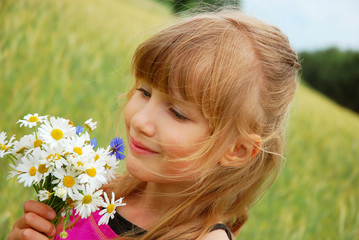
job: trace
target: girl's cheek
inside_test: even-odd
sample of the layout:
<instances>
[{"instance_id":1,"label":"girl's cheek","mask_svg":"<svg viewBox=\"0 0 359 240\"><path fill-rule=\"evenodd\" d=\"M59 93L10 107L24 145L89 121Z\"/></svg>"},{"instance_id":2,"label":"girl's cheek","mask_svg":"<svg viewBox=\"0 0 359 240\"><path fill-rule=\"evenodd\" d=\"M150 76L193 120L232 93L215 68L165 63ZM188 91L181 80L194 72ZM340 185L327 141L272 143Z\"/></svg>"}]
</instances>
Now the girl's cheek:
<instances>
[{"instance_id":1,"label":"girl's cheek","mask_svg":"<svg viewBox=\"0 0 359 240\"><path fill-rule=\"evenodd\" d=\"M194 169L193 167L193 163L190 161L183 161L179 162L170 162L168 168L167 172L171 175L185 174L189 176L191 176L191 171L192 173Z\"/></svg>"},{"instance_id":2,"label":"girl's cheek","mask_svg":"<svg viewBox=\"0 0 359 240\"><path fill-rule=\"evenodd\" d=\"M172 136L171 135L170 139L163 139L166 144L164 147L167 155L169 158L174 159L184 158L188 156L195 151L192 148L188 143L191 140L183 138L181 134L176 134ZM182 131L177 131L180 132Z\"/></svg>"},{"instance_id":3,"label":"girl's cheek","mask_svg":"<svg viewBox=\"0 0 359 240\"><path fill-rule=\"evenodd\" d=\"M189 159L189 157L199 149L194 145L196 144L184 144L179 142L175 144L173 143L172 142L171 146L166 147L166 154L170 160L169 160L174 169L180 170L181 169L185 169L193 165L193 160ZM176 161L176 159L183 159L183 161Z\"/></svg>"},{"instance_id":4,"label":"girl's cheek","mask_svg":"<svg viewBox=\"0 0 359 240\"><path fill-rule=\"evenodd\" d=\"M131 120L131 119L134 114L134 107L131 101L131 99L126 106L124 112L124 117L126 128L130 128L129 127Z\"/></svg>"},{"instance_id":5,"label":"girl's cheek","mask_svg":"<svg viewBox=\"0 0 359 240\"><path fill-rule=\"evenodd\" d=\"M207 131L204 131L208 128L202 128L202 126L195 125L189 127L185 125L184 126L180 125L174 125L172 123L170 129L166 129L166 139L162 142L165 142L167 146L165 146L167 156L174 159L185 158L190 156L203 147L203 143L208 136Z\"/></svg>"}]
</instances>

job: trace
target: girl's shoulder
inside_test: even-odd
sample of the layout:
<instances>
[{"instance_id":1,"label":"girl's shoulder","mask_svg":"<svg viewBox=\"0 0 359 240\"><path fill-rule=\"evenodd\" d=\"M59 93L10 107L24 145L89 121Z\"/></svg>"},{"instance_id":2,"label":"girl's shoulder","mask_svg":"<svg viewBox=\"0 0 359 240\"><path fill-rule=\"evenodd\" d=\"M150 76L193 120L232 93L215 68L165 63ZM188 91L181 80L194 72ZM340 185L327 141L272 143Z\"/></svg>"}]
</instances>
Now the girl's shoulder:
<instances>
[{"instance_id":1,"label":"girl's shoulder","mask_svg":"<svg viewBox=\"0 0 359 240\"><path fill-rule=\"evenodd\" d=\"M230 238L229 237L225 230L221 229L217 229L217 230L212 231L205 235L203 239L200 240L228 240L232 239Z\"/></svg>"}]
</instances>

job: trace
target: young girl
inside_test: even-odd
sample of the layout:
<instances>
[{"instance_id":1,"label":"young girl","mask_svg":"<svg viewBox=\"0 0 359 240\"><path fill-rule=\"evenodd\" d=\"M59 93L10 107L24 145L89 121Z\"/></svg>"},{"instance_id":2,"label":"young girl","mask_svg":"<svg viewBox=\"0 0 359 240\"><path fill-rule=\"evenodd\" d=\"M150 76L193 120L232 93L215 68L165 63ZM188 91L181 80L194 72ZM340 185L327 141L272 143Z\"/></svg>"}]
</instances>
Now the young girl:
<instances>
[{"instance_id":1,"label":"young girl","mask_svg":"<svg viewBox=\"0 0 359 240\"><path fill-rule=\"evenodd\" d=\"M136 80L133 88L127 95L128 99L124 113L129 148L126 161L127 171L105 187L105 191L114 191L117 198L125 196L126 207L118 207L115 218L107 225L97 226L98 213L85 220L80 219L74 220L68 239L193 239L234 239L247 219L249 210L258 197L271 185L279 170L283 148L283 123L286 117L288 106L294 95L297 86L296 78L299 67L296 55L291 48L286 37L276 28L236 11L223 11L218 13L207 13L188 18L158 33L140 45L134 54L132 71ZM55 236L55 227L48 221L54 217L54 211L40 202L29 201L24 204L25 213L15 223L8 239L48 239L46 235Z\"/></svg>"}]
</instances>

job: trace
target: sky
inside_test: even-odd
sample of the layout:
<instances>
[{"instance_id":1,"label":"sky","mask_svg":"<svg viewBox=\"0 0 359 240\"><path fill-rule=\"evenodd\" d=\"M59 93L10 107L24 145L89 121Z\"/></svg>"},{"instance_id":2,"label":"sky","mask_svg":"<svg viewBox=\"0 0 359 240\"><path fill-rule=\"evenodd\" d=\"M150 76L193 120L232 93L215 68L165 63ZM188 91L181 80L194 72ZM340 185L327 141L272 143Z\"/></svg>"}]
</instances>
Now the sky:
<instances>
[{"instance_id":1,"label":"sky","mask_svg":"<svg viewBox=\"0 0 359 240\"><path fill-rule=\"evenodd\" d=\"M350 49L359 51L359 0L268 0L241 0L242 11L268 23L273 24L280 28L288 37L292 46L296 51L325 49L329 47L336 46L342 49Z\"/></svg>"}]
</instances>

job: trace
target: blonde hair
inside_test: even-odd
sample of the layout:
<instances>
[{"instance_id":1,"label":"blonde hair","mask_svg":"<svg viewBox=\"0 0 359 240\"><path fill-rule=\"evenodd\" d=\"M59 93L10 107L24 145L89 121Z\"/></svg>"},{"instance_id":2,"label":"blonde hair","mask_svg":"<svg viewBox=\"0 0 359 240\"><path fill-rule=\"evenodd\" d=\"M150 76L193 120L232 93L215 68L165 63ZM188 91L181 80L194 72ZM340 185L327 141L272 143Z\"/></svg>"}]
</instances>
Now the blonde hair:
<instances>
[{"instance_id":1,"label":"blonde hair","mask_svg":"<svg viewBox=\"0 0 359 240\"><path fill-rule=\"evenodd\" d=\"M215 13L204 13L185 19L154 35L139 46L134 54L132 71L136 79L135 88L129 92L129 99L141 80L167 94L179 93L183 99L197 105L202 111L210 126L210 136L201 149L188 158L193 159L203 157L221 159L230 146L239 140L245 144L255 144L252 134L258 134L263 140L261 151L251 160L239 167L224 167L219 164L212 170L202 175L195 187L186 191L187 200L164 216L143 236L135 239L195 239L204 235L217 221L223 221L236 236L247 219L247 212L253 204L272 183L279 172L283 147L283 127L289 104L295 93L297 72L300 66L295 53L291 48L287 39L278 28L269 25L236 11L227 11ZM108 186L108 190L114 190L118 196L125 196L134 192L145 184L126 174ZM207 166L203 163L196 168L199 172Z\"/></svg>"}]
</instances>

